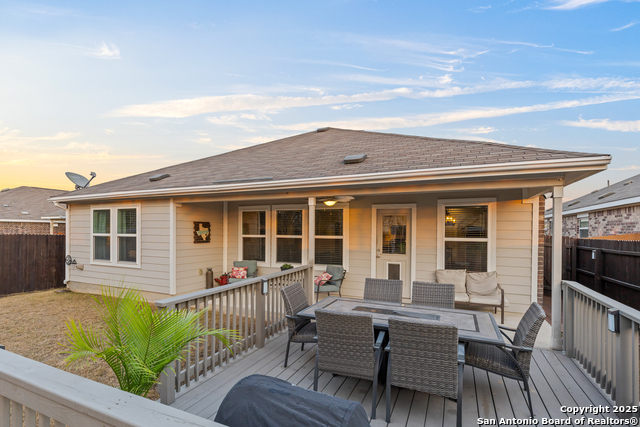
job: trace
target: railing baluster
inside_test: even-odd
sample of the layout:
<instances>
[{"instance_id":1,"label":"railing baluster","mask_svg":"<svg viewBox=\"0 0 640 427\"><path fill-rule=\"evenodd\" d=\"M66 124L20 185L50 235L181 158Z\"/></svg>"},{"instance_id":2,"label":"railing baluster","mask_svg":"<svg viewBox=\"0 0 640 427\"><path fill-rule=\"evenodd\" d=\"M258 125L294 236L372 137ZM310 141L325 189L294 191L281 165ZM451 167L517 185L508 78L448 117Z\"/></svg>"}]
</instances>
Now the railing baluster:
<instances>
[{"instance_id":1,"label":"railing baluster","mask_svg":"<svg viewBox=\"0 0 640 427\"><path fill-rule=\"evenodd\" d=\"M41 413L38 413L38 427L50 427L51 423L50 417L47 416Z\"/></svg>"},{"instance_id":2,"label":"railing baluster","mask_svg":"<svg viewBox=\"0 0 640 427\"><path fill-rule=\"evenodd\" d=\"M37 427L36 424L36 411L30 408L26 407L25 406L24 417L24 427Z\"/></svg>"},{"instance_id":3,"label":"railing baluster","mask_svg":"<svg viewBox=\"0 0 640 427\"><path fill-rule=\"evenodd\" d=\"M19 403L15 401L11 401L11 426L22 426L23 418L23 406Z\"/></svg>"},{"instance_id":4,"label":"railing baluster","mask_svg":"<svg viewBox=\"0 0 640 427\"><path fill-rule=\"evenodd\" d=\"M203 376L206 377L207 375L209 360L209 349L208 347L209 337L207 335L203 341ZM203 307L204 313L203 318L203 322L205 329L209 329L209 323L208 302L209 298L204 296L203 301Z\"/></svg>"},{"instance_id":5,"label":"railing baluster","mask_svg":"<svg viewBox=\"0 0 640 427\"><path fill-rule=\"evenodd\" d=\"M238 296L238 290L237 288L233 290L233 326L232 330L237 331L237 324ZM236 348L237 342L236 338L233 338L233 343L232 350L233 348L232 356L235 361L236 358Z\"/></svg>"},{"instance_id":6,"label":"railing baluster","mask_svg":"<svg viewBox=\"0 0 640 427\"><path fill-rule=\"evenodd\" d=\"M0 396L0 424L3 426L10 426L11 400L4 396Z\"/></svg>"}]
</instances>

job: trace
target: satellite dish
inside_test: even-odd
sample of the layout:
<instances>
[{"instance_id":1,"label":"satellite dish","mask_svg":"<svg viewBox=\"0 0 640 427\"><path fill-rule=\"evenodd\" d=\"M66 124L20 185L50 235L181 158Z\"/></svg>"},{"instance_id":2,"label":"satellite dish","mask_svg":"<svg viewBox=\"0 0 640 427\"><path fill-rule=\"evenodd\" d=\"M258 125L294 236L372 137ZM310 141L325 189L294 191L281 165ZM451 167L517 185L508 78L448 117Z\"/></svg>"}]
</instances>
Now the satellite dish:
<instances>
[{"instance_id":1,"label":"satellite dish","mask_svg":"<svg viewBox=\"0 0 640 427\"><path fill-rule=\"evenodd\" d=\"M71 172L66 172L65 174L68 178L70 180L75 184L75 189L77 190L88 187L92 179L96 177L96 172L90 172L91 179L88 179L81 175Z\"/></svg>"}]
</instances>

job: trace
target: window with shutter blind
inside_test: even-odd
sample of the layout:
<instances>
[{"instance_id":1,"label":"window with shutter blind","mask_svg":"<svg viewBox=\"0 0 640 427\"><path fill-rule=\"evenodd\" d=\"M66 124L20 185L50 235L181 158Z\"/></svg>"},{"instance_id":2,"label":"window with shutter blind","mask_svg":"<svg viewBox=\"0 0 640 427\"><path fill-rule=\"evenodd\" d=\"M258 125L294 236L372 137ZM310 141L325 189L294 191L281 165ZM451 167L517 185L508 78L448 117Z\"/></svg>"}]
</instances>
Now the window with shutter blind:
<instances>
[{"instance_id":1,"label":"window with shutter blind","mask_svg":"<svg viewBox=\"0 0 640 427\"><path fill-rule=\"evenodd\" d=\"M446 200L438 202L439 206L438 216L439 250L438 268L449 269L465 269L471 272L495 271L495 204L491 198L491 201L482 201Z\"/></svg>"},{"instance_id":2,"label":"window with shutter blind","mask_svg":"<svg viewBox=\"0 0 640 427\"><path fill-rule=\"evenodd\" d=\"M106 265L113 265L129 267L140 267L139 251L140 243L140 205L131 206L100 206L92 208L91 223L92 232L91 249L92 257L90 263Z\"/></svg>"},{"instance_id":3,"label":"window with shutter blind","mask_svg":"<svg viewBox=\"0 0 640 427\"><path fill-rule=\"evenodd\" d=\"M315 264L324 265L344 265L344 209L334 208L332 209L317 209L315 215L316 215L315 228Z\"/></svg>"}]
</instances>

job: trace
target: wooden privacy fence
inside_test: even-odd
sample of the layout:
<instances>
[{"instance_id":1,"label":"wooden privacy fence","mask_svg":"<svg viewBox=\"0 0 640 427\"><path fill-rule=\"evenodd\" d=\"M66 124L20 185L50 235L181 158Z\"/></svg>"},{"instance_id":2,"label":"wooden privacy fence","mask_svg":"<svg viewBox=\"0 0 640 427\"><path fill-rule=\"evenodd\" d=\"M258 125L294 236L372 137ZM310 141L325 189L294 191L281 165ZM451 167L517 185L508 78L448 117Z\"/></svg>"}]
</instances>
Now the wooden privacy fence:
<instances>
[{"instance_id":1,"label":"wooden privacy fence","mask_svg":"<svg viewBox=\"0 0 640 427\"><path fill-rule=\"evenodd\" d=\"M624 241L583 239L563 237L562 268L562 279L577 282L603 295L636 309L640 309L640 241ZM545 289L550 289L551 279L551 236L545 236L544 271L544 283Z\"/></svg>"},{"instance_id":2,"label":"wooden privacy fence","mask_svg":"<svg viewBox=\"0 0 640 427\"><path fill-rule=\"evenodd\" d=\"M165 369L161 377L160 393L162 403L169 404L175 402L176 394L189 388L193 383L197 383L217 366L223 366L240 355L254 348L262 348L265 344L265 340L284 330L286 326L285 309L280 290L293 283L298 282L302 284L310 301L313 295L313 260L310 264L283 271L245 280L229 285L221 286L155 302L157 308L185 310L205 310L201 320L205 327L215 329L227 328L238 332L241 338L232 340L232 354L211 336L201 343L197 342L185 350L185 360L182 364L176 360Z\"/></svg>"},{"instance_id":3,"label":"wooden privacy fence","mask_svg":"<svg viewBox=\"0 0 640 427\"><path fill-rule=\"evenodd\" d=\"M65 252L65 235L0 235L0 295L41 290L64 286L64 280L65 268L64 264Z\"/></svg>"}]
</instances>

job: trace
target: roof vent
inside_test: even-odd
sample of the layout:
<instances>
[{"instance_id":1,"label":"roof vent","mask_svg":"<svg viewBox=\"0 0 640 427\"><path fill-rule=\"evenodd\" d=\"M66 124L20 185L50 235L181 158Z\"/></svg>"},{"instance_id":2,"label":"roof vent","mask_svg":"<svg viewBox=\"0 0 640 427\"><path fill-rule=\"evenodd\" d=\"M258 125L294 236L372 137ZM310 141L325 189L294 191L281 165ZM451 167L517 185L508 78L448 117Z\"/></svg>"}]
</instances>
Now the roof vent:
<instances>
[{"instance_id":1,"label":"roof vent","mask_svg":"<svg viewBox=\"0 0 640 427\"><path fill-rule=\"evenodd\" d=\"M603 195L598 197L598 199L602 199L612 195L616 193L614 192L610 192L608 193L607 193Z\"/></svg>"},{"instance_id":2,"label":"roof vent","mask_svg":"<svg viewBox=\"0 0 640 427\"><path fill-rule=\"evenodd\" d=\"M7 204L3 204L3 207L9 207L9 205Z\"/></svg>"},{"instance_id":3,"label":"roof vent","mask_svg":"<svg viewBox=\"0 0 640 427\"><path fill-rule=\"evenodd\" d=\"M622 185L626 186L632 183L633 183L632 179L631 181L626 182Z\"/></svg>"},{"instance_id":4,"label":"roof vent","mask_svg":"<svg viewBox=\"0 0 640 427\"><path fill-rule=\"evenodd\" d=\"M575 201L570 203L566 206L570 207L568 206L573 206L578 204L581 202L579 201Z\"/></svg>"},{"instance_id":5,"label":"roof vent","mask_svg":"<svg viewBox=\"0 0 640 427\"><path fill-rule=\"evenodd\" d=\"M593 194L598 192L600 190L595 190L590 193L591 194Z\"/></svg>"},{"instance_id":6,"label":"roof vent","mask_svg":"<svg viewBox=\"0 0 640 427\"><path fill-rule=\"evenodd\" d=\"M29 215L29 212L25 211L21 211L21 214L25 215Z\"/></svg>"},{"instance_id":7,"label":"roof vent","mask_svg":"<svg viewBox=\"0 0 640 427\"><path fill-rule=\"evenodd\" d=\"M321 127L323 128L318 128L316 132L319 133L328 131L331 128L329 127Z\"/></svg>"},{"instance_id":8,"label":"roof vent","mask_svg":"<svg viewBox=\"0 0 640 427\"><path fill-rule=\"evenodd\" d=\"M161 174L158 174L150 177L149 180L150 182L154 182L162 180L171 176L169 175L171 174L165 173Z\"/></svg>"},{"instance_id":9,"label":"roof vent","mask_svg":"<svg viewBox=\"0 0 640 427\"><path fill-rule=\"evenodd\" d=\"M0 191L1 192L5 192L10 190L10 188L5 188L1 190Z\"/></svg>"},{"instance_id":10,"label":"roof vent","mask_svg":"<svg viewBox=\"0 0 640 427\"><path fill-rule=\"evenodd\" d=\"M346 164L350 164L361 163L367 158L367 154L359 154L355 155L350 155L345 157L344 159L344 163Z\"/></svg>"}]
</instances>

